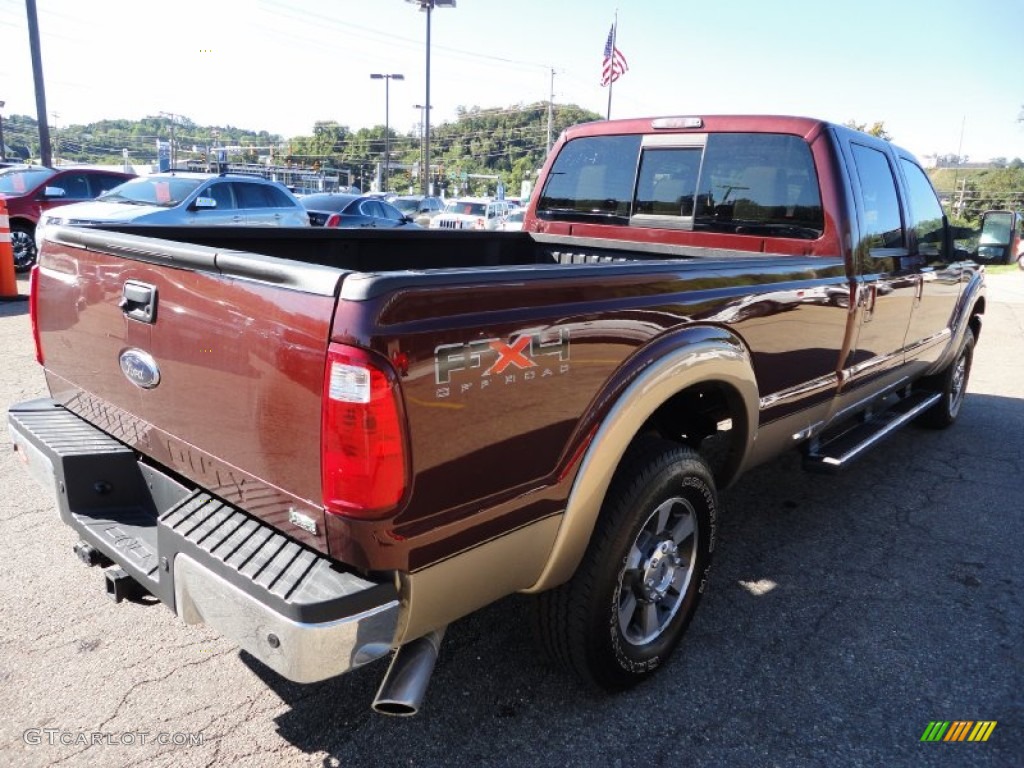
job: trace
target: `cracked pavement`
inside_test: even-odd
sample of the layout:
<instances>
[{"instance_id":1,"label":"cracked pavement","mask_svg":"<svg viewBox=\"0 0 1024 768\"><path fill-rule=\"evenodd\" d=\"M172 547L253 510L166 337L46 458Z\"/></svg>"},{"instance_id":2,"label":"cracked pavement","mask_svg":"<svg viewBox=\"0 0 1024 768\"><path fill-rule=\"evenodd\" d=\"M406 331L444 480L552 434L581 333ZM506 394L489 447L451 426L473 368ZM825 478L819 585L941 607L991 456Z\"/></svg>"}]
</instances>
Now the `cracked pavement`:
<instances>
[{"instance_id":1,"label":"cracked pavement","mask_svg":"<svg viewBox=\"0 0 1024 768\"><path fill-rule=\"evenodd\" d=\"M723 494L724 509L710 588L675 659L651 683L616 697L593 695L541 661L529 637L523 598L509 598L449 627L423 711L414 719L387 719L368 709L386 666L380 661L343 677L309 686L287 682L208 629L185 626L161 604L113 603L105 597L101 571L83 566L71 553L76 536L59 522L50 497L18 466L5 429L0 434L0 711L0 764L14 766L521 766L1004 766L1024 764L1024 571L1024 272L990 276L989 303L962 416L947 432L905 429L836 478L804 474L795 452L751 472ZM34 361L26 303L0 303L0 405L45 394L42 374ZM931 720L998 720L987 743L920 743L920 737ZM146 743L87 742L90 734L148 734ZM202 744L157 744L160 734L202 734ZM56 743L26 743L27 729L54 729Z\"/></svg>"}]
</instances>

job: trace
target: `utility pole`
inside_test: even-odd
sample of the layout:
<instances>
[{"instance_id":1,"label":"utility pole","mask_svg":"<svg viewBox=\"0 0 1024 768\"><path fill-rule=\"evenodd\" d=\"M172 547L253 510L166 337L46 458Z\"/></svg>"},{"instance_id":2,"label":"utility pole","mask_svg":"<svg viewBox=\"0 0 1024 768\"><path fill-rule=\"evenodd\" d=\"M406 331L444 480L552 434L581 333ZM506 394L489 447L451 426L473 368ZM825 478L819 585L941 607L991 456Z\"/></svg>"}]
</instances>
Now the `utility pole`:
<instances>
[{"instance_id":1,"label":"utility pole","mask_svg":"<svg viewBox=\"0 0 1024 768\"><path fill-rule=\"evenodd\" d=\"M54 165L58 164L59 160L58 144L59 140L58 135L58 124L59 114L53 111L52 115L54 123L53 128L53 161Z\"/></svg>"},{"instance_id":2,"label":"utility pole","mask_svg":"<svg viewBox=\"0 0 1024 768\"><path fill-rule=\"evenodd\" d=\"M176 119L179 115L172 113L160 111L158 115L169 118L170 124L170 166L172 170L176 168L175 132L175 127Z\"/></svg>"},{"instance_id":3,"label":"utility pole","mask_svg":"<svg viewBox=\"0 0 1024 768\"><path fill-rule=\"evenodd\" d=\"M958 217L963 217L964 198L966 191L966 186L967 178L962 179L958 190L954 189L958 196L958 199L954 208L954 215Z\"/></svg>"},{"instance_id":4,"label":"utility pole","mask_svg":"<svg viewBox=\"0 0 1024 768\"><path fill-rule=\"evenodd\" d=\"M207 165L207 171L211 170L211 162L213 162L213 171L219 174L223 171L220 160L219 140L220 132L218 128L212 128L211 133L213 144L208 154Z\"/></svg>"},{"instance_id":5,"label":"utility pole","mask_svg":"<svg viewBox=\"0 0 1024 768\"><path fill-rule=\"evenodd\" d=\"M553 113L554 83L555 71L552 67L550 71L550 94L548 107L547 124L547 153L550 153L552 146Z\"/></svg>"},{"instance_id":6,"label":"utility pole","mask_svg":"<svg viewBox=\"0 0 1024 768\"><path fill-rule=\"evenodd\" d=\"M956 191L959 173L959 169L962 162L962 149L966 120L966 114L963 114L961 129L953 181L954 191ZM961 192L960 199L960 204L962 209L963 199L963 195ZM958 212L954 214L960 217L961 213Z\"/></svg>"},{"instance_id":7,"label":"utility pole","mask_svg":"<svg viewBox=\"0 0 1024 768\"><path fill-rule=\"evenodd\" d=\"M42 70L38 24L35 0L26 0L26 10L36 98L37 120L40 148L40 161L43 166L52 166L49 128L47 117L45 94L45 89Z\"/></svg>"}]
</instances>

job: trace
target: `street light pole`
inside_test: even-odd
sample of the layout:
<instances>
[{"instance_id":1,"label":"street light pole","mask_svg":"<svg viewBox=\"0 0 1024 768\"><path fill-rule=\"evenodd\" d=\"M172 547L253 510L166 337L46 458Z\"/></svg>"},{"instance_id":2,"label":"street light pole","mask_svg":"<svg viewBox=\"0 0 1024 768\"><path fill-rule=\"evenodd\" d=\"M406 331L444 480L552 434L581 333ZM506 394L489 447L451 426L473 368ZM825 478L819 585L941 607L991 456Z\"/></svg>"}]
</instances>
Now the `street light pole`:
<instances>
[{"instance_id":1,"label":"street light pole","mask_svg":"<svg viewBox=\"0 0 1024 768\"><path fill-rule=\"evenodd\" d=\"M424 179L427 172L427 170L424 165L424 147L423 143L424 133L424 128L426 119L425 114L430 108L430 106L420 104L416 104L412 106L420 111L419 131L420 145L420 162L421 174L424 174Z\"/></svg>"},{"instance_id":2,"label":"street light pole","mask_svg":"<svg viewBox=\"0 0 1024 768\"><path fill-rule=\"evenodd\" d=\"M385 141L383 187L382 192L387 192L389 183L389 85L391 80L404 80L404 75L392 73L383 74L379 73L374 73L370 75L371 79L383 79L385 82Z\"/></svg>"},{"instance_id":3,"label":"street light pole","mask_svg":"<svg viewBox=\"0 0 1024 768\"><path fill-rule=\"evenodd\" d=\"M425 105L431 105L430 91L431 35L431 22L432 10L436 7L443 7L456 8L456 0L405 0L418 6L420 10L426 12L426 55L425 70L426 90ZM423 195L430 195L430 111L429 106L426 112L427 117L424 128L424 154L425 172L423 178Z\"/></svg>"},{"instance_id":4,"label":"street light pole","mask_svg":"<svg viewBox=\"0 0 1024 768\"><path fill-rule=\"evenodd\" d=\"M5 151L3 131L3 126L2 113L0 113L0 161L4 161L6 159L5 155ZM0 111L4 108L6 102L0 99Z\"/></svg>"}]
</instances>

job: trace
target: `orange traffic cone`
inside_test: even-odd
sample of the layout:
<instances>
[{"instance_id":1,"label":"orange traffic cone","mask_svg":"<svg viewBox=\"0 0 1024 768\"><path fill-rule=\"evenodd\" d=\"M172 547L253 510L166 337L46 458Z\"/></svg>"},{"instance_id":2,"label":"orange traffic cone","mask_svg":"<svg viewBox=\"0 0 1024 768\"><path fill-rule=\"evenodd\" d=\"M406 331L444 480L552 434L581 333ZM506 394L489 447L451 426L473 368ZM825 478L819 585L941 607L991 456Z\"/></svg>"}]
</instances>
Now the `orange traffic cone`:
<instances>
[{"instance_id":1,"label":"orange traffic cone","mask_svg":"<svg viewBox=\"0 0 1024 768\"><path fill-rule=\"evenodd\" d=\"M19 295L15 273L13 251L12 247L8 213L5 199L0 196L0 300L21 300L27 298Z\"/></svg>"}]
</instances>

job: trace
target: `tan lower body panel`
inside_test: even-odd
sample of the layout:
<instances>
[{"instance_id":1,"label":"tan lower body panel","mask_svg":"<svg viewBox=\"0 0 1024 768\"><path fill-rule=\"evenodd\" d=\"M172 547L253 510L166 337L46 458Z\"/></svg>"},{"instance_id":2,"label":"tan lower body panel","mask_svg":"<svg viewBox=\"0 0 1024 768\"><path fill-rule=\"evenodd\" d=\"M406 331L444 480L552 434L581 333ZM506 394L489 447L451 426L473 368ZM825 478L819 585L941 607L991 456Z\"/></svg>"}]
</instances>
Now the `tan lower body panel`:
<instances>
[{"instance_id":1,"label":"tan lower body panel","mask_svg":"<svg viewBox=\"0 0 1024 768\"><path fill-rule=\"evenodd\" d=\"M534 584L548 559L562 520L562 515L556 515L538 521L422 570L401 576L401 609L395 645L400 645L447 624L499 599Z\"/></svg>"}]
</instances>

